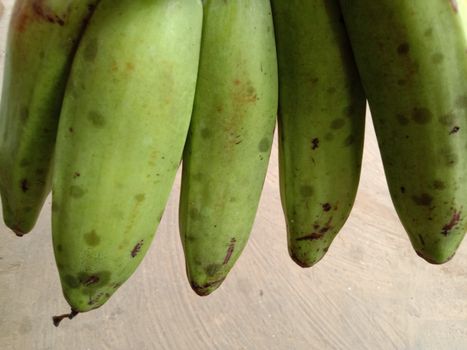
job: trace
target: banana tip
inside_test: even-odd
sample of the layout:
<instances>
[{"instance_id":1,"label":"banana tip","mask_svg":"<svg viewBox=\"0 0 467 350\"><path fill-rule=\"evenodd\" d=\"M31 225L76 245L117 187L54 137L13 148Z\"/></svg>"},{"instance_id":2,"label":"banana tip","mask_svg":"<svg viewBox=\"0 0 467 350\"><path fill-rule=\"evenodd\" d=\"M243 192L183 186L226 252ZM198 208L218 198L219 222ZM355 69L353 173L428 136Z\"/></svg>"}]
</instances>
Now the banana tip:
<instances>
[{"instance_id":1,"label":"banana tip","mask_svg":"<svg viewBox=\"0 0 467 350\"><path fill-rule=\"evenodd\" d=\"M222 283L225 279L225 277L218 280L206 283L203 285L199 285L192 281L191 282L191 286L194 292L199 296L207 296L209 295L217 289Z\"/></svg>"},{"instance_id":2,"label":"banana tip","mask_svg":"<svg viewBox=\"0 0 467 350\"><path fill-rule=\"evenodd\" d=\"M446 263L452 259L454 257L455 253L455 251L450 257L443 259L435 259L432 257L427 255L420 251L416 251L417 255L423 259L427 262L434 265L440 265Z\"/></svg>"},{"instance_id":3,"label":"banana tip","mask_svg":"<svg viewBox=\"0 0 467 350\"><path fill-rule=\"evenodd\" d=\"M11 228L14 233L15 233L17 237L23 237L26 233L27 232L23 232L25 231L16 226L15 226Z\"/></svg>"},{"instance_id":4,"label":"banana tip","mask_svg":"<svg viewBox=\"0 0 467 350\"><path fill-rule=\"evenodd\" d=\"M315 265L322 257L321 256L318 260L306 261L305 261L297 257L295 254L291 253L290 256L293 261L299 266L303 268L309 268Z\"/></svg>"}]
</instances>

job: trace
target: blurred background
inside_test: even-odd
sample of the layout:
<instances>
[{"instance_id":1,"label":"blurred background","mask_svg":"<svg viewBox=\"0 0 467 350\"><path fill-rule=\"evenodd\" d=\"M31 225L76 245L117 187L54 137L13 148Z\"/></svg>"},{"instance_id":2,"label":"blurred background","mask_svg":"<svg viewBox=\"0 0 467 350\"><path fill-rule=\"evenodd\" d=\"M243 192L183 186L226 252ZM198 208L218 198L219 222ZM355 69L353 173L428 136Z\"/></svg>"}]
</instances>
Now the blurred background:
<instances>
[{"instance_id":1,"label":"blurred background","mask_svg":"<svg viewBox=\"0 0 467 350\"><path fill-rule=\"evenodd\" d=\"M1 223L0 228L0 348L5 350L146 349L360 349L467 349L467 243L462 244L453 260L441 266L429 265L415 254L393 208L389 195L371 121L368 116L361 182L356 202L350 218L322 261L310 269L302 269L288 257L285 225L280 203L276 143L272 152L269 169L258 213L248 246L221 288L209 297L199 298L190 288L185 276L183 252L179 238L177 217L180 175L176 180L168 205L152 246L136 273L102 308L78 316L72 321L65 320L58 329L53 326L51 316L70 311L62 295L52 250L50 214L51 204L48 199L35 230L20 240ZM7 28L13 0L1 0L0 5L0 67L2 71Z\"/></svg>"}]
</instances>

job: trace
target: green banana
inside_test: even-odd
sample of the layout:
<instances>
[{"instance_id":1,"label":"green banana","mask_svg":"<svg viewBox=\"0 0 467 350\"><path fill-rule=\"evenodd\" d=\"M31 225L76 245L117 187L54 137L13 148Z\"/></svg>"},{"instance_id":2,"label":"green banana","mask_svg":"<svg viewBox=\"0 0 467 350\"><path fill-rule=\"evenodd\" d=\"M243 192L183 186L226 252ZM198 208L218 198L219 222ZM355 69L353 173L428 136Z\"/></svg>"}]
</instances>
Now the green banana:
<instances>
[{"instance_id":1,"label":"green banana","mask_svg":"<svg viewBox=\"0 0 467 350\"><path fill-rule=\"evenodd\" d=\"M66 82L74 53L79 39L97 0L44 0L40 1L26 0L18 0L15 4L9 28L4 75L2 101L0 111L0 188L4 221L18 236L22 236L33 228L50 188L51 182L51 166L61 104Z\"/></svg>"},{"instance_id":2,"label":"green banana","mask_svg":"<svg viewBox=\"0 0 467 350\"><path fill-rule=\"evenodd\" d=\"M338 0L273 0L272 4L279 66L279 158L281 198L287 226L289 255L301 267L310 267L322 258L349 216L356 194L360 175L365 123L365 97L342 20Z\"/></svg>"},{"instance_id":3,"label":"green banana","mask_svg":"<svg viewBox=\"0 0 467 350\"><path fill-rule=\"evenodd\" d=\"M200 295L208 295L219 287L239 257L247 241L253 224L265 178L273 138L277 109L277 67L272 19L269 0L255 0L224 1L208 0L204 2L204 20L198 81L193 115L183 160L182 183L180 205L180 232L185 255L187 275L194 291Z\"/></svg>"},{"instance_id":4,"label":"green banana","mask_svg":"<svg viewBox=\"0 0 467 350\"><path fill-rule=\"evenodd\" d=\"M52 220L54 252L65 298L72 308L72 315L100 307L134 272L148 249L160 220L181 160L192 111L198 66L202 24L202 3L198 0L102 0L97 7L76 53L65 95L58 132L52 194L53 201Z\"/></svg>"},{"instance_id":5,"label":"green banana","mask_svg":"<svg viewBox=\"0 0 467 350\"><path fill-rule=\"evenodd\" d=\"M409 236L415 251L428 262L438 264L446 262L454 255L464 236L467 226L466 214L467 194L467 160L463 155L467 146L465 135L467 131L467 80L466 1L427 0L382 0L378 1L362 0L340 0L345 21L369 103L392 199L399 217Z\"/></svg>"}]
</instances>

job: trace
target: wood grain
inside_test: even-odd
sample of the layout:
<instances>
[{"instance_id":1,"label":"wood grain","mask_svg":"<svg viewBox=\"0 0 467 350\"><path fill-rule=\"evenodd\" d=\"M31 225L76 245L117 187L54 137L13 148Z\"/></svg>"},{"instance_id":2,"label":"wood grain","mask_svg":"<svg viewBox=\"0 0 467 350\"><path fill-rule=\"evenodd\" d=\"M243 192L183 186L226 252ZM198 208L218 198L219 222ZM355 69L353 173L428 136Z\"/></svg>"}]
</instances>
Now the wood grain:
<instances>
[{"instance_id":1,"label":"wood grain","mask_svg":"<svg viewBox=\"0 0 467 350\"><path fill-rule=\"evenodd\" d=\"M62 296L51 246L50 203L48 199L35 231L20 240L1 225L0 232L0 349L41 349L103 349L256 349L467 349L467 245L463 243L453 261L441 266L429 265L415 255L399 222L390 200L371 121L367 118L367 131L361 184L355 206L350 218L325 258L312 269L303 269L294 264L287 254L285 229L278 188L277 149L273 150L259 210L249 244L223 286L210 297L200 298L191 291L185 277L184 262L177 226L178 199L180 178L178 177L156 238L143 263L134 275L104 307L82 315L55 328L50 320L52 315L69 311ZM3 67L6 32L13 0L4 0L0 12L0 40L2 47L0 63Z\"/></svg>"}]
</instances>

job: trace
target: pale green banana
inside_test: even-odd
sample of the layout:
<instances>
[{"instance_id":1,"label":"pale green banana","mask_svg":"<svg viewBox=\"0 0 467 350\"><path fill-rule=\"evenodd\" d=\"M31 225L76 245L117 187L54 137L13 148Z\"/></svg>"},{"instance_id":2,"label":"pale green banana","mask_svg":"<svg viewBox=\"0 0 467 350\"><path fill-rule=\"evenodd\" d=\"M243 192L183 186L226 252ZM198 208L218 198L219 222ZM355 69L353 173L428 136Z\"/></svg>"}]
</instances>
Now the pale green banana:
<instances>
[{"instance_id":1,"label":"pale green banana","mask_svg":"<svg viewBox=\"0 0 467 350\"><path fill-rule=\"evenodd\" d=\"M398 214L417 253L429 262L438 264L448 261L455 253L464 236L467 226L467 160L465 153L467 146L467 62L466 1L428 0L340 0L343 14L372 114L390 193Z\"/></svg>"},{"instance_id":2,"label":"pale green banana","mask_svg":"<svg viewBox=\"0 0 467 350\"><path fill-rule=\"evenodd\" d=\"M150 245L166 204L175 175L180 163L192 111L198 66L202 20L202 3L197 0L102 0L97 7L77 51L66 90L58 132L53 184L53 245L64 294L74 313L87 311L101 306L134 272Z\"/></svg>"},{"instance_id":3,"label":"pale green banana","mask_svg":"<svg viewBox=\"0 0 467 350\"><path fill-rule=\"evenodd\" d=\"M25 0L18 0L15 4L10 24L6 52L2 98L0 110L0 187L4 221L18 236L22 236L33 228L50 188L51 166L60 110L65 86L74 53L83 30L97 0L45 0L41 1Z\"/></svg>"},{"instance_id":4,"label":"pale green banana","mask_svg":"<svg viewBox=\"0 0 467 350\"><path fill-rule=\"evenodd\" d=\"M352 208L358 187L362 158L365 116L365 98L341 16L338 0L272 0L279 68L279 155L281 198L287 225L289 254L296 263L303 267L310 267L321 259L346 221Z\"/></svg>"},{"instance_id":5,"label":"pale green banana","mask_svg":"<svg viewBox=\"0 0 467 350\"><path fill-rule=\"evenodd\" d=\"M272 19L269 0L250 0L228 1L206 0L204 4L204 22L199 75L193 116L184 155L180 207L180 231L185 254L187 275L195 292L200 295L206 295L218 288L239 257L248 239L254 220L267 169L277 111L277 66Z\"/></svg>"}]
</instances>

